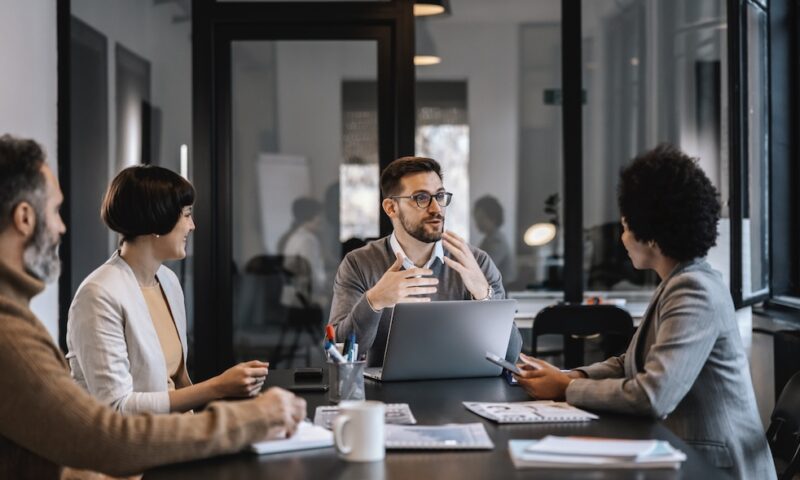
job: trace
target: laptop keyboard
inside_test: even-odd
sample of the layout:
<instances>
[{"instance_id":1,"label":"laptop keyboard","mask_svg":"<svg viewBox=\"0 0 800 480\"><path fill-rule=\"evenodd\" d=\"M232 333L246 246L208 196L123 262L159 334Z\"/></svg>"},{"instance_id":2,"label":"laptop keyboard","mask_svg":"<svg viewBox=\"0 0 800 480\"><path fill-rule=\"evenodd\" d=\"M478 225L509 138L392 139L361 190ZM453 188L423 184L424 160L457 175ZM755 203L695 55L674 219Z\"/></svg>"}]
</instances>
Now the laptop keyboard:
<instances>
[{"instance_id":1,"label":"laptop keyboard","mask_svg":"<svg viewBox=\"0 0 800 480\"><path fill-rule=\"evenodd\" d=\"M368 367L364 369L364 374L365 376L370 378L381 379L382 369L381 367Z\"/></svg>"}]
</instances>

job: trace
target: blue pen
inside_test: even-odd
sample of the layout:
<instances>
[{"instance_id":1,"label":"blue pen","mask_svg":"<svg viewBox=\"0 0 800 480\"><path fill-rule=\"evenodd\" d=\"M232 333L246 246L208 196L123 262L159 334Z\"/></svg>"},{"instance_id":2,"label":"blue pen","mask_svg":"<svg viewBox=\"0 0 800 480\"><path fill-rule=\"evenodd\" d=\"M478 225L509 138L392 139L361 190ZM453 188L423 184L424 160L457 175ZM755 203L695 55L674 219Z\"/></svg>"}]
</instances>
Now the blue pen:
<instances>
[{"instance_id":1,"label":"blue pen","mask_svg":"<svg viewBox=\"0 0 800 480\"><path fill-rule=\"evenodd\" d=\"M347 353L347 359L349 362L353 362L356 360L355 355L356 336L354 332L350 334L349 339L349 347Z\"/></svg>"}]
</instances>

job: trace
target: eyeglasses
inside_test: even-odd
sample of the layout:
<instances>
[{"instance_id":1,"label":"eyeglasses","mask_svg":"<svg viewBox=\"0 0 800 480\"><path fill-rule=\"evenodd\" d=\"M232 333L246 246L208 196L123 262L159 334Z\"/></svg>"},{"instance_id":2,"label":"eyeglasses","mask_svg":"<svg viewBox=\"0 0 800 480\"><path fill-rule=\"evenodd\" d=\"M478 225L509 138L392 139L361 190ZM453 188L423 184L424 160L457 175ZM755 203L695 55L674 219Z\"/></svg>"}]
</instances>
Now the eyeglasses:
<instances>
[{"instance_id":1,"label":"eyeglasses","mask_svg":"<svg viewBox=\"0 0 800 480\"><path fill-rule=\"evenodd\" d=\"M389 198L395 199L402 198L408 198L413 199L418 207L422 209L425 209L429 207L434 198L440 207L446 207L451 203L453 193L447 192L439 192L435 194L431 194L426 192L419 192L409 196L390 196Z\"/></svg>"}]
</instances>

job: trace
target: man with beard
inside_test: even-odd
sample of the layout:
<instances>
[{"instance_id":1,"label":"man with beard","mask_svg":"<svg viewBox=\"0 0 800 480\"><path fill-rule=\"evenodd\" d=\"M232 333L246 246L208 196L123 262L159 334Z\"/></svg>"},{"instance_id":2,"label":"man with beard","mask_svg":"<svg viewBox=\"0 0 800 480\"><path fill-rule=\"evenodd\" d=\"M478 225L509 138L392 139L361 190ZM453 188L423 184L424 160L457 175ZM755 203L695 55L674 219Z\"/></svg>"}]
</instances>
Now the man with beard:
<instances>
[{"instance_id":1,"label":"man with beard","mask_svg":"<svg viewBox=\"0 0 800 480\"><path fill-rule=\"evenodd\" d=\"M445 211L453 196L443 188L441 168L436 160L420 157L403 157L392 162L381 174L382 208L391 220L394 230L392 234L351 252L341 262L336 276L329 323L334 326L337 339L341 342L354 332L361 352L367 352L368 366L382 366L393 307L398 303L427 302L434 300L474 300L479 301L505 298L501 274L489 256L483 251L468 244L454 232L444 230ZM521 333L514 327L506 354L508 361L516 361L522 346Z\"/></svg>"},{"instance_id":2,"label":"man with beard","mask_svg":"<svg viewBox=\"0 0 800 480\"><path fill-rule=\"evenodd\" d=\"M94 470L114 475L130 475L157 465L191 460L208 456L239 451L252 442L291 434L306 413L305 401L283 390L274 388L254 399L232 403L214 401L202 412L192 415L124 416L101 404L73 381L64 357L42 324L29 309L30 299L44 289L44 283L55 280L59 273L58 244L66 229L58 212L63 198L56 177L44 161L44 154L37 142L0 135L0 373L0 478L25 478L48 479L84 477L86 472L62 472L62 466Z\"/></svg>"}]
</instances>

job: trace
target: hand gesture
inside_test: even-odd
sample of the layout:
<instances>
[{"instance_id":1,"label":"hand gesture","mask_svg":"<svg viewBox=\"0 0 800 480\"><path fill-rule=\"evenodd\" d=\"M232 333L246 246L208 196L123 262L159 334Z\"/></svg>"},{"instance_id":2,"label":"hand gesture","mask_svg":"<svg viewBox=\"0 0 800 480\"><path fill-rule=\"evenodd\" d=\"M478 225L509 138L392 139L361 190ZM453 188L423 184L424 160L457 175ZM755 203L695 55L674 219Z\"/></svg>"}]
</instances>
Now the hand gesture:
<instances>
[{"instance_id":1,"label":"hand gesture","mask_svg":"<svg viewBox=\"0 0 800 480\"><path fill-rule=\"evenodd\" d=\"M269 388L264 394L258 396L255 400L263 410L264 416L268 423L268 429L267 438L269 439L289 437L295 433L298 425L306 416L306 403L304 399L296 396L290 392L277 387Z\"/></svg>"},{"instance_id":2,"label":"hand gesture","mask_svg":"<svg viewBox=\"0 0 800 480\"><path fill-rule=\"evenodd\" d=\"M269 363L254 360L252 361L240 363L211 379L212 385L218 398L235 397L251 397L256 395L260 392L268 373L268 369Z\"/></svg>"},{"instance_id":3,"label":"hand gesture","mask_svg":"<svg viewBox=\"0 0 800 480\"><path fill-rule=\"evenodd\" d=\"M396 260L375 285L366 292L367 299L374 310L379 310L389 307L393 307L398 303L409 303L430 302L430 297L423 296L437 293L438 278L423 277L431 275L433 270L415 267L408 270L402 270L404 258L403 254L398 252Z\"/></svg>"},{"instance_id":4,"label":"hand gesture","mask_svg":"<svg viewBox=\"0 0 800 480\"><path fill-rule=\"evenodd\" d=\"M460 275L465 286L471 294L473 298L480 300L485 299L488 293L489 283L466 242L456 234L449 230L444 233L442 238L444 246L450 253L450 257L444 256L444 264L455 270Z\"/></svg>"}]
</instances>

